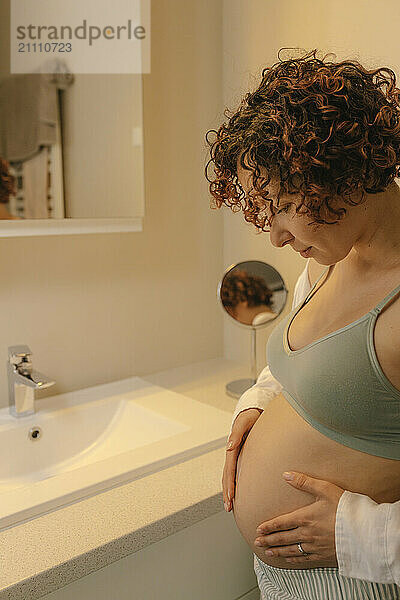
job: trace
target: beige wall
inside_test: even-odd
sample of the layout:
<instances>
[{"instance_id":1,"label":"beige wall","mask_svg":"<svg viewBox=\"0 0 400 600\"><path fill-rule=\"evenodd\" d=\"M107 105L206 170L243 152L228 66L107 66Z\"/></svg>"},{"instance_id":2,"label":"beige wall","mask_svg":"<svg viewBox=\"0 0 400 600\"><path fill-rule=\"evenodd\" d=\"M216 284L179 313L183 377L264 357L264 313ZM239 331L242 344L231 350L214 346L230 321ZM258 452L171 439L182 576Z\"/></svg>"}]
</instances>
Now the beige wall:
<instances>
[{"instance_id":1,"label":"beige wall","mask_svg":"<svg viewBox=\"0 0 400 600\"><path fill-rule=\"evenodd\" d=\"M223 319L214 295L222 267L222 215L210 210L207 186L203 173L206 157L204 134L215 122L221 110L222 87L221 64L221 5L220 1L152 0L152 41L151 74L144 75L145 215L143 233L74 235L30 238L0 239L0 406L7 406L6 358L8 345L26 343L32 348L34 366L56 380L57 387L41 392L42 396L59 393L135 375L144 375L160 370L222 355Z\"/></svg>"},{"instance_id":2,"label":"beige wall","mask_svg":"<svg viewBox=\"0 0 400 600\"><path fill-rule=\"evenodd\" d=\"M299 47L309 50L316 48L322 53L335 52L336 58L330 56L330 60L356 59L369 68L388 66L400 77L400 56L398 50L400 7L398 0L386 0L382 2L367 2L363 0L340 0L317 3L313 0L250 0L223 0L223 27L224 43L223 74L224 106L235 109L243 93L256 87L260 81L262 68L278 61L277 54L281 47ZM224 268L235 262L248 259L264 260L279 270L291 292L283 317L291 309L294 285L305 264L305 260L288 246L274 249L269 240L269 235L264 233L257 235L254 226L245 222L241 213L234 214L224 208ZM224 343L226 358L250 360L250 333L232 323L226 317L224 329ZM258 364L259 372L265 365L265 345L274 324L258 332Z\"/></svg>"}]
</instances>

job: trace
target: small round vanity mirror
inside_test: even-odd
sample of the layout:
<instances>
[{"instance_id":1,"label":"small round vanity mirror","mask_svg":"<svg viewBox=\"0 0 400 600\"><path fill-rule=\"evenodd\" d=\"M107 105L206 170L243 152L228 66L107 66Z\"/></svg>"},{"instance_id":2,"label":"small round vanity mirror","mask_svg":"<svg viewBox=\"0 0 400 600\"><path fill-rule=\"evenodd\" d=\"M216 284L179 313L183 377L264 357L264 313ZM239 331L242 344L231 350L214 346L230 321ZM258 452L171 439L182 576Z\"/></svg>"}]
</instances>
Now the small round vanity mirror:
<instances>
[{"instance_id":1,"label":"small round vanity mirror","mask_svg":"<svg viewBox=\"0 0 400 600\"><path fill-rule=\"evenodd\" d=\"M276 269L267 263L256 260L250 260L237 263L226 270L218 286L217 295L225 312L238 324L252 331L252 354L251 358L252 370L252 378L229 382L226 387L226 392L231 396L237 398L256 382L257 377L256 344L256 330L265 327L275 319L283 310L287 302L288 291L282 277Z\"/></svg>"}]
</instances>

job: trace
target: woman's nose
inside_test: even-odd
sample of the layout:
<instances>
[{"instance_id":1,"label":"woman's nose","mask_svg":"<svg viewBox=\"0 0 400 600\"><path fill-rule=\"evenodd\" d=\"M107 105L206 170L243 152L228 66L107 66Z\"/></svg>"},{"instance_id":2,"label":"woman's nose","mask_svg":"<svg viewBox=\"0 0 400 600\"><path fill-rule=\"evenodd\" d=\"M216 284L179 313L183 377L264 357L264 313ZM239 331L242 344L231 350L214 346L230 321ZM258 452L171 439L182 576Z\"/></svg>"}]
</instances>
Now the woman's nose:
<instances>
[{"instance_id":1,"label":"woman's nose","mask_svg":"<svg viewBox=\"0 0 400 600\"><path fill-rule=\"evenodd\" d=\"M270 240L273 246L278 247L282 247L289 243L289 242L294 240L294 237L285 229L276 224L273 219L270 231Z\"/></svg>"}]
</instances>

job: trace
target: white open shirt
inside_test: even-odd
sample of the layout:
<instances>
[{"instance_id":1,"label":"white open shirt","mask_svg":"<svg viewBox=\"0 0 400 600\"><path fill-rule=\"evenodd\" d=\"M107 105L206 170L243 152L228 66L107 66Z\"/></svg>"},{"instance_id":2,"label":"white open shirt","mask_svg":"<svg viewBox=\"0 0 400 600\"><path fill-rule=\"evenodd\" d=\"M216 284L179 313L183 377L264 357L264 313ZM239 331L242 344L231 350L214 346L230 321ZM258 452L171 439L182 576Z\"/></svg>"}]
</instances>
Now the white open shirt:
<instances>
[{"instance_id":1,"label":"white open shirt","mask_svg":"<svg viewBox=\"0 0 400 600\"><path fill-rule=\"evenodd\" d=\"M335 538L337 560L340 575L381 583L395 583L400 586L400 502L378 504L367 496L346 490L340 498L336 513ZM282 390L282 386L272 375L267 365L261 372L255 384L241 396L234 411L230 433L235 419L240 412L249 408L265 409L269 401ZM300 303L311 289L308 273L308 265L311 259L309 259L295 286L292 309Z\"/></svg>"}]
</instances>

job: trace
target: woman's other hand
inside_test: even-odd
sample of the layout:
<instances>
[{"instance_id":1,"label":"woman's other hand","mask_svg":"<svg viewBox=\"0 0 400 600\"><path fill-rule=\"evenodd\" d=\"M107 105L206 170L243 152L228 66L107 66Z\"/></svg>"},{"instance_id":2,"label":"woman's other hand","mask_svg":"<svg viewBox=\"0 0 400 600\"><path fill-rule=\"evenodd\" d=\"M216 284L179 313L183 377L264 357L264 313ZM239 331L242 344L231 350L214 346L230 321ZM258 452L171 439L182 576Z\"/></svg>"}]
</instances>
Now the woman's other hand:
<instances>
[{"instance_id":1,"label":"woman's other hand","mask_svg":"<svg viewBox=\"0 0 400 600\"><path fill-rule=\"evenodd\" d=\"M249 432L261 414L262 409L254 408L250 408L240 412L233 423L232 430L227 443L226 454L226 458L224 467L222 481L224 507L228 513L231 509L235 491L235 480L237 463L237 459L241 449L247 437Z\"/></svg>"},{"instance_id":2,"label":"woman's other hand","mask_svg":"<svg viewBox=\"0 0 400 600\"><path fill-rule=\"evenodd\" d=\"M265 552L270 556L285 558L287 562L305 564L309 561L319 561L320 566L331 567L338 567L335 543L335 531L336 513L340 498L345 490L334 484L324 480L311 477L303 473L295 472L290 472L294 477L290 479L284 476L288 483L299 490L307 492L315 497L314 502L288 514L281 515L260 524L257 528L258 536L256 545L266 548ZM296 545L299 541L306 554L302 554Z\"/></svg>"}]
</instances>

